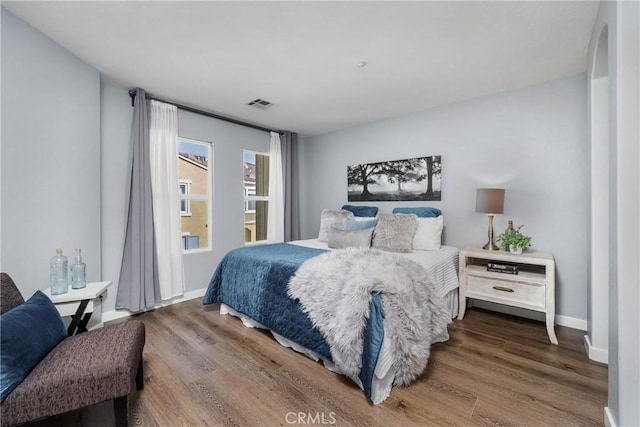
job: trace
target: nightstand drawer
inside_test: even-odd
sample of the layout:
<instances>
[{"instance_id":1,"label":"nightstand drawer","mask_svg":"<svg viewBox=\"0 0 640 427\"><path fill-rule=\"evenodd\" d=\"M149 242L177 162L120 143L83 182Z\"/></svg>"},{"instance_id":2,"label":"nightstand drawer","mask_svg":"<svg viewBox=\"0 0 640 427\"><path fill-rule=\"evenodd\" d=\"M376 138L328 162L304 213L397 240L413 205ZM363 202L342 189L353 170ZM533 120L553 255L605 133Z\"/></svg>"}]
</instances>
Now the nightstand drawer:
<instances>
[{"instance_id":1,"label":"nightstand drawer","mask_svg":"<svg viewBox=\"0 0 640 427\"><path fill-rule=\"evenodd\" d=\"M545 285L515 282L511 280L503 280L491 278L480 277L469 275L468 280L467 297L478 298L499 303L504 303L541 311L545 309Z\"/></svg>"}]
</instances>

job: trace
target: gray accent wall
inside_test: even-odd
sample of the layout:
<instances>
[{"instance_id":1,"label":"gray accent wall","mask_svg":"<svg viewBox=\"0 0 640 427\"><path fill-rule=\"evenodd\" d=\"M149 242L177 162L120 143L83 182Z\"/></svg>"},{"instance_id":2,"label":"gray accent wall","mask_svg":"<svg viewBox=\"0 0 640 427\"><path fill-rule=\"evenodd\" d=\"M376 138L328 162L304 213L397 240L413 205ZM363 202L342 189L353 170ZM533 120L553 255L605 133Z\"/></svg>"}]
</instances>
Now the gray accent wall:
<instances>
[{"instance_id":1,"label":"gray accent wall","mask_svg":"<svg viewBox=\"0 0 640 427\"><path fill-rule=\"evenodd\" d=\"M302 151L302 230L304 239L317 236L322 208L338 209L347 202L346 169L347 165L442 154L442 202L390 202L358 203L379 206L381 212L389 212L396 206L433 206L443 210L445 224L444 239L446 244L461 248L469 245L482 246L487 240L488 218L475 212L475 193L477 188L494 187L506 189L504 214L495 217L496 233L504 230L509 219L516 225L525 224L524 232L533 237L533 249L553 253L557 264L556 310L558 315L577 320L586 328L587 220L589 193L589 146L587 128L587 82L585 74L575 76L530 87L424 111L420 113L372 123L337 132L305 139Z\"/></svg>"},{"instance_id":2,"label":"gray accent wall","mask_svg":"<svg viewBox=\"0 0 640 427\"><path fill-rule=\"evenodd\" d=\"M1 269L13 277L25 299L30 297L35 291L49 286L49 261L59 245L71 260L75 248L80 246L87 266L87 279L92 282L101 279L100 240L100 83L98 72L2 7L1 44L2 102L1 159Z\"/></svg>"}]
</instances>

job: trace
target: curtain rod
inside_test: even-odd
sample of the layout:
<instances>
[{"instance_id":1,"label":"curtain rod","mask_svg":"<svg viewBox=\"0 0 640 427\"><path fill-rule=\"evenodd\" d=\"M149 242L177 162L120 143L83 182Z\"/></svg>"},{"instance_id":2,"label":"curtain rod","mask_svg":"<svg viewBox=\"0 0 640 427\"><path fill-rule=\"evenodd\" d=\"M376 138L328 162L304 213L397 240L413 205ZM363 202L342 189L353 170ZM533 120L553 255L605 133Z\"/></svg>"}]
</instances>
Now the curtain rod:
<instances>
[{"instance_id":1,"label":"curtain rod","mask_svg":"<svg viewBox=\"0 0 640 427\"><path fill-rule=\"evenodd\" d=\"M146 100L153 100L173 105L180 109L202 115L221 120L262 131L269 132L275 132L281 134L285 131L274 130L239 120L223 116L217 114L187 106L170 101L157 98L156 97L147 95ZM134 106L136 95L136 90L129 90L129 94L131 98L132 106Z\"/></svg>"}]
</instances>

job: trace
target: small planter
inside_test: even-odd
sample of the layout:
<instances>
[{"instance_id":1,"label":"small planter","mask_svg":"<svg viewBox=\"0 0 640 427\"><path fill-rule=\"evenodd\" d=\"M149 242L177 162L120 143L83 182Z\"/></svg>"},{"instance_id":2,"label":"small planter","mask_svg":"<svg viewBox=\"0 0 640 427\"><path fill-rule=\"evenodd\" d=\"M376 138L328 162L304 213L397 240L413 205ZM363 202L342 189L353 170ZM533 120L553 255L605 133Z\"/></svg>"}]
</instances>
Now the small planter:
<instances>
[{"instance_id":1,"label":"small planter","mask_svg":"<svg viewBox=\"0 0 640 427\"><path fill-rule=\"evenodd\" d=\"M520 225L516 230L511 227L504 232L499 235L496 240L500 245L500 247L504 248L513 254L521 254L523 250L529 248L531 245L531 237L525 235L520 231L524 225Z\"/></svg>"},{"instance_id":2,"label":"small planter","mask_svg":"<svg viewBox=\"0 0 640 427\"><path fill-rule=\"evenodd\" d=\"M520 255L518 254L522 254L523 250L523 248L518 246L512 245L509 246L510 253Z\"/></svg>"}]
</instances>

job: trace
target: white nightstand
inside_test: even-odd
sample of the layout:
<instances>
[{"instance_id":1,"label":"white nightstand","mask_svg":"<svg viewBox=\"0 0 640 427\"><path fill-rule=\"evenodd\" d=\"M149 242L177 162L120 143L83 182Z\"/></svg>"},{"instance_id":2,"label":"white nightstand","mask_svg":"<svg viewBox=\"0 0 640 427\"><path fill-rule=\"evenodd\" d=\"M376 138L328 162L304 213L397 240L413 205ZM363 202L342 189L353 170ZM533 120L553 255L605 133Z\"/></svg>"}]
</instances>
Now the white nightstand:
<instances>
[{"instance_id":1,"label":"white nightstand","mask_svg":"<svg viewBox=\"0 0 640 427\"><path fill-rule=\"evenodd\" d=\"M463 319L466 306L466 297L546 313L546 327L550 341L554 344L558 343L554 329L555 305L555 263L552 254L537 252L528 252L518 255L503 251L491 251L473 247L467 247L459 252L459 278L460 282L459 295L459 310L458 319ZM488 271L487 264L492 261L516 264L518 268L518 274Z\"/></svg>"},{"instance_id":2,"label":"white nightstand","mask_svg":"<svg viewBox=\"0 0 640 427\"><path fill-rule=\"evenodd\" d=\"M73 289L69 286L69 291L63 294L57 295L51 295L51 289L48 288L43 291L51 300L55 305L61 316L71 316L71 322L68 328L68 335L87 331L86 325L95 309L100 306L107 288L112 284L112 281L104 281L87 283L86 287L81 289Z\"/></svg>"}]
</instances>

